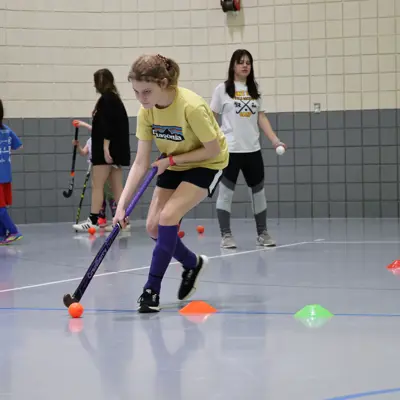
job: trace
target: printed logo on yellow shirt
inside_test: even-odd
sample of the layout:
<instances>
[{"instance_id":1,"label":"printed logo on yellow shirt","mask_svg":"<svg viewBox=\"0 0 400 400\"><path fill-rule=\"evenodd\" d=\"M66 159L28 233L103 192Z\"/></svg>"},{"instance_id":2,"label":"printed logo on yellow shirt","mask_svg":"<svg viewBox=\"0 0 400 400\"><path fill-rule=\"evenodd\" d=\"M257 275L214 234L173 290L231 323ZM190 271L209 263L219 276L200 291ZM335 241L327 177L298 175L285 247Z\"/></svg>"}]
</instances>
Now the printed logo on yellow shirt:
<instances>
[{"instance_id":1,"label":"printed logo on yellow shirt","mask_svg":"<svg viewBox=\"0 0 400 400\"><path fill-rule=\"evenodd\" d=\"M240 114L240 117L248 118L257 113L257 108L258 106L256 101L250 97L248 91L236 91L235 94L235 103L234 101L236 114Z\"/></svg>"},{"instance_id":2,"label":"printed logo on yellow shirt","mask_svg":"<svg viewBox=\"0 0 400 400\"><path fill-rule=\"evenodd\" d=\"M157 125L153 124L152 127L153 135L158 139L162 139L176 142L180 142L184 140L185 140L182 132L182 128L181 127L173 126L167 126Z\"/></svg>"}]
</instances>

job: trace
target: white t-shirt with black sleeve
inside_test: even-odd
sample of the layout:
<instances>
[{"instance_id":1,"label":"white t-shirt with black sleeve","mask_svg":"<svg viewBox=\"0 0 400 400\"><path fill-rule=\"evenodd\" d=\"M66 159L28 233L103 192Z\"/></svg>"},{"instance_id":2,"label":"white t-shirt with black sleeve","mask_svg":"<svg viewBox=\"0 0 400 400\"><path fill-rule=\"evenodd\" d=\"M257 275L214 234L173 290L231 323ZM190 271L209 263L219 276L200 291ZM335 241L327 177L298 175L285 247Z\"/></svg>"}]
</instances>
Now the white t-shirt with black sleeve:
<instances>
[{"instance_id":1,"label":"white t-shirt with black sleeve","mask_svg":"<svg viewBox=\"0 0 400 400\"><path fill-rule=\"evenodd\" d=\"M252 99L248 92L247 85L240 82L235 82L235 95L233 100L226 92L224 83L219 84L214 91L210 106L213 112L221 115L222 124L221 128L225 135L228 145L229 152L233 153L254 152L261 149L259 138L260 134L258 123L258 112L264 112L262 104L262 98L257 99Z\"/></svg>"}]
</instances>

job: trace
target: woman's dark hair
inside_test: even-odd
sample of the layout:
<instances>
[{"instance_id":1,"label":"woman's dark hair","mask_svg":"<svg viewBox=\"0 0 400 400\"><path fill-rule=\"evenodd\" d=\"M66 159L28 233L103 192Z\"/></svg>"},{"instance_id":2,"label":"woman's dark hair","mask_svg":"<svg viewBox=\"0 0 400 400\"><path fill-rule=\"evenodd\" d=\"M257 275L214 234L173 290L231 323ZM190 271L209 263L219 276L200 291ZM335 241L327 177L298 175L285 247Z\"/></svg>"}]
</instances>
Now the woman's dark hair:
<instances>
[{"instance_id":1,"label":"woman's dark hair","mask_svg":"<svg viewBox=\"0 0 400 400\"><path fill-rule=\"evenodd\" d=\"M248 92L250 96L254 99L260 98L260 94L258 91L258 85L255 79L254 75L253 58L250 52L244 49L237 49L232 55L229 66L228 74L228 78L225 82L226 93L233 99L235 95L235 85L234 83L235 79L235 75L234 71L235 63L239 63L243 57L248 56L251 66L251 70L246 80L246 84L248 88Z\"/></svg>"},{"instance_id":2,"label":"woman's dark hair","mask_svg":"<svg viewBox=\"0 0 400 400\"><path fill-rule=\"evenodd\" d=\"M1 98L0 100L0 128L3 128L3 123L4 113L4 109L3 104Z\"/></svg>"},{"instance_id":3,"label":"woman's dark hair","mask_svg":"<svg viewBox=\"0 0 400 400\"><path fill-rule=\"evenodd\" d=\"M101 70L97 70L94 74L94 81L95 87L98 93L102 94L106 92L107 91L111 91L118 95L119 95L118 91L115 84L114 77L110 70L106 69L99 69Z\"/></svg>"}]
</instances>

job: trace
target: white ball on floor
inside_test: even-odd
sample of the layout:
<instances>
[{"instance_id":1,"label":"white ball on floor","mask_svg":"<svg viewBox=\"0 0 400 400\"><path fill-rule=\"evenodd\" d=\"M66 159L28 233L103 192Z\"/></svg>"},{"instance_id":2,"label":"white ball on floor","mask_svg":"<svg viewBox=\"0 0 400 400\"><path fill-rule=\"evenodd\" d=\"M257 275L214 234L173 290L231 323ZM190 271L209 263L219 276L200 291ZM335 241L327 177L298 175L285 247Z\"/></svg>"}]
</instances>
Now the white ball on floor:
<instances>
[{"instance_id":1,"label":"white ball on floor","mask_svg":"<svg viewBox=\"0 0 400 400\"><path fill-rule=\"evenodd\" d=\"M279 155L281 155L285 153L285 147L281 145L276 148L276 153Z\"/></svg>"}]
</instances>

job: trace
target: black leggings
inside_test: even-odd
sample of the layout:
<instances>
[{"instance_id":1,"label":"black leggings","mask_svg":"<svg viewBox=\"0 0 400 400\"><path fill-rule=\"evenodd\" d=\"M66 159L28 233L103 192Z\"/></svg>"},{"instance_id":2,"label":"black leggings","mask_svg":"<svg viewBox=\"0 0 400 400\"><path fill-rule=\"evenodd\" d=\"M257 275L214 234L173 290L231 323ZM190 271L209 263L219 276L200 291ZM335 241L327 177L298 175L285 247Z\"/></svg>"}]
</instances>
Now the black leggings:
<instances>
[{"instance_id":1,"label":"black leggings","mask_svg":"<svg viewBox=\"0 0 400 400\"><path fill-rule=\"evenodd\" d=\"M261 152L261 150L249 153L230 153L229 158L229 163L223 172L223 176L222 180L226 186L233 190L232 185L237 183L239 172L242 171L245 180L248 187L252 188L261 184L264 185L264 164Z\"/></svg>"},{"instance_id":2,"label":"black leggings","mask_svg":"<svg viewBox=\"0 0 400 400\"><path fill-rule=\"evenodd\" d=\"M218 218L222 235L231 234L230 221L231 211L233 196L238 177L240 170L243 173L246 183L249 188L253 211L256 222L257 231L259 235L266 231L266 211L267 207L264 188L264 165L261 150L250 153L230 153L230 158L229 163L223 172L216 205Z\"/></svg>"}]
</instances>

